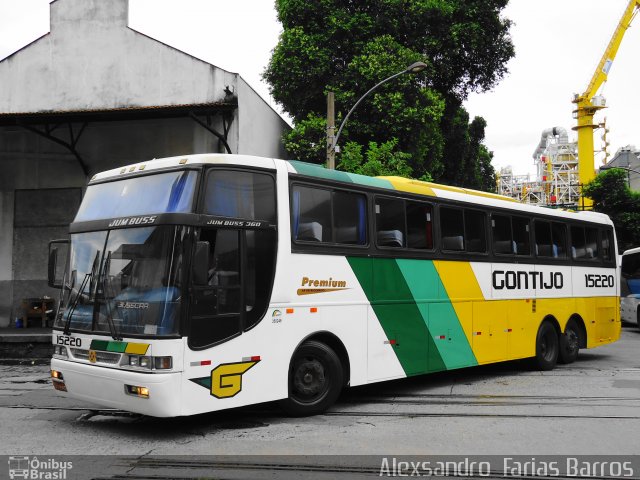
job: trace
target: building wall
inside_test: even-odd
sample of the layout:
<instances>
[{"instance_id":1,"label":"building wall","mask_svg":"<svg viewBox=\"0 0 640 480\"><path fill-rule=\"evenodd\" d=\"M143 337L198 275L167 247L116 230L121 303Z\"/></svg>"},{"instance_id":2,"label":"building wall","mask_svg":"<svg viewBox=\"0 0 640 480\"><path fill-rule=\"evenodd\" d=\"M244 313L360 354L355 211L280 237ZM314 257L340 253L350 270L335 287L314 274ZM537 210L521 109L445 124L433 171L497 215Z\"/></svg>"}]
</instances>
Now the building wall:
<instances>
[{"instance_id":1,"label":"building wall","mask_svg":"<svg viewBox=\"0 0 640 480\"><path fill-rule=\"evenodd\" d=\"M239 107L238 111L239 123L239 137L238 141L239 149L238 153L252 155L264 156L274 158L288 159L283 142L279 141L285 132L290 129L289 125L240 77L238 77L238 97Z\"/></svg>"},{"instance_id":2,"label":"building wall","mask_svg":"<svg viewBox=\"0 0 640 480\"><path fill-rule=\"evenodd\" d=\"M232 152L284 158L281 135L288 126L240 77L148 37L128 27L128 0L57 0L51 4L51 25L49 33L0 62L0 121L5 125L17 120L55 113L57 125L53 134L69 142L65 112L110 112L115 121L88 123L76 146L89 177L100 171L161 157L225 151L218 139L190 118L162 118L163 107L237 104L227 139ZM57 294L46 286L48 241L68 235L68 222L73 219L87 178L76 157L63 147L21 127L0 126L0 289L0 328L19 315L23 298ZM130 120L130 111L158 112L157 118L146 120ZM223 133L221 117L213 115L211 127ZM82 124L72 124L72 130L79 133ZM45 125L32 125L42 130Z\"/></svg>"},{"instance_id":3,"label":"building wall","mask_svg":"<svg viewBox=\"0 0 640 480\"><path fill-rule=\"evenodd\" d=\"M629 146L630 147L621 148L607 165L609 167L613 167L617 166L629 168L633 170L640 171L640 152L633 147ZM627 175L629 186L632 191L640 191L640 173L631 171L627 171Z\"/></svg>"},{"instance_id":4,"label":"building wall","mask_svg":"<svg viewBox=\"0 0 640 480\"><path fill-rule=\"evenodd\" d=\"M51 4L51 22L50 33L0 62L0 113L13 113L52 111L94 110L171 105L205 104L223 101L229 96L224 92L227 85L234 91L237 74L228 72L152 39L127 27L128 17L128 0L58 0Z\"/></svg>"},{"instance_id":5,"label":"building wall","mask_svg":"<svg viewBox=\"0 0 640 480\"><path fill-rule=\"evenodd\" d=\"M23 298L50 296L57 298L58 292L47 287L47 247L50 240L68 237L68 225L74 218L87 180L76 158L61 146L19 127L0 127L0 202L0 327L7 326L11 320L21 315L21 302ZM189 118L94 123L88 125L76 147L89 167L89 175L105 170L132 163L163 157L224 151L216 137ZM212 125L222 131L219 117ZM237 143L231 140L231 148L237 152Z\"/></svg>"}]
</instances>

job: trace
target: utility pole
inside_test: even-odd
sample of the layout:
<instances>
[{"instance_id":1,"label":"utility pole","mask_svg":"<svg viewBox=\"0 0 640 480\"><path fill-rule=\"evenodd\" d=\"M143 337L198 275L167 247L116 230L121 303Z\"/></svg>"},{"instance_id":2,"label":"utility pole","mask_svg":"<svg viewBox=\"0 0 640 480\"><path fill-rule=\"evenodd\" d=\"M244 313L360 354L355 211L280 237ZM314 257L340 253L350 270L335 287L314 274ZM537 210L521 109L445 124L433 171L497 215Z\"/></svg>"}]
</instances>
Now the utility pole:
<instances>
[{"instance_id":1,"label":"utility pole","mask_svg":"<svg viewBox=\"0 0 640 480\"><path fill-rule=\"evenodd\" d=\"M335 169L335 143L334 145L335 137L335 97L334 92L331 91L327 93L327 165L327 169Z\"/></svg>"}]
</instances>

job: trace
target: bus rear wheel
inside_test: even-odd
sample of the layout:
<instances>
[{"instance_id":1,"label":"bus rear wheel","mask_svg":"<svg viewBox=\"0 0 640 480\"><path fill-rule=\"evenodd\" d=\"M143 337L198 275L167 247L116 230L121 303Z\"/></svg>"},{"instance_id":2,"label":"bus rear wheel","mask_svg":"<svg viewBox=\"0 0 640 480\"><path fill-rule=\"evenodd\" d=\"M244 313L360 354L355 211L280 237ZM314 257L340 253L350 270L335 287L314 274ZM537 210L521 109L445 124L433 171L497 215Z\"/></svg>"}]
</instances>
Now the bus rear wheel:
<instances>
[{"instance_id":1,"label":"bus rear wheel","mask_svg":"<svg viewBox=\"0 0 640 480\"><path fill-rule=\"evenodd\" d=\"M540 370L545 371L552 370L556 365L559 354L559 341L557 332L553 325L548 321L544 321L539 328L536 339L536 347L535 366Z\"/></svg>"},{"instance_id":2,"label":"bus rear wheel","mask_svg":"<svg viewBox=\"0 0 640 480\"><path fill-rule=\"evenodd\" d=\"M303 343L296 351L292 359L289 373L288 390L288 398L280 402L280 405L286 413L292 416L307 416L322 413L336 401L341 391L343 383L343 371L339 357L330 347L320 342L311 340Z\"/></svg>"},{"instance_id":3,"label":"bus rear wheel","mask_svg":"<svg viewBox=\"0 0 640 480\"><path fill-rule=\"evenodd\" d=\"M561 363L566 364L574 362L578 357L580 345L580 331L576 321L570 318L565 328L565 333L560 336L560 342L559 359Z\"/></svg>"}]
</instances>

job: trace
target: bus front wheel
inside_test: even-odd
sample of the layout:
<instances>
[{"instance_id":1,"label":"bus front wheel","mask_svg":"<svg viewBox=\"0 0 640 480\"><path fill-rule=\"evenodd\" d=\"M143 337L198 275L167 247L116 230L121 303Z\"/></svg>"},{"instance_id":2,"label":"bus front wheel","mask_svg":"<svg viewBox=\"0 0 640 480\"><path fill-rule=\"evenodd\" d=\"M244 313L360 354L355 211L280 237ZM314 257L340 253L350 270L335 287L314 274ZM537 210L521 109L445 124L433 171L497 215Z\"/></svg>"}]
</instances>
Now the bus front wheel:
<instances>
[{"instance_id":1,"label":"bus front wheel","mask_svg":"<svg viewBox=\"0 0 640 480\"><path fill-rule=\"evenodd\" d=\"M543 371L552 370L556 365L559 353L559 341L557 332L553 325L548 321L544 321L539 328L536 339L536 348L535 365L538 369Z\"/></svg>"},{"instance_id":2,"label":"bus front wheel","mask_svg":"<svg viewBox=\"0 0 640 480\"><path fill-rule=\"evenodd\" d=\"M311 340L303 343L297 350L292 359L289 372L288 389L289 393L287 398L281 401L280 405L286 413L292 416L306 416L322 413L336 401L341 391L343 383L343 371L339 357L330 347L320 342Z\"/></svg>"}]
</instances>

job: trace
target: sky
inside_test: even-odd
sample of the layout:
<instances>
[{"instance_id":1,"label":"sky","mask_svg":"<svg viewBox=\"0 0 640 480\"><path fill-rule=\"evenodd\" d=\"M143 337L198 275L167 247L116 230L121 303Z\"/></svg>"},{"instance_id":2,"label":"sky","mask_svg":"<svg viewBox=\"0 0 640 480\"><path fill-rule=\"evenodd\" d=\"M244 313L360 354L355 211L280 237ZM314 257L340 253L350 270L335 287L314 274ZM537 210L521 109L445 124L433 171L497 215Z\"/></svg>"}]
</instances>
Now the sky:
<instances>
[{"instance_id":1,"label":"sky","mask_svg":"<svg viewBox=\"0 0 640 480\"><path fill-rule=\"evenodd\" d=\"M532 155L544 129L558 126L567 129L574 138L571 100L574 94L584 91L629 0L511 0L502 14L515 23L510 30L517 54L508 64L509 74L489 92L471 94L465 105L471 116L483 116L487 121L485 145L494 153L494 166L497 170L510 165L516 174L535 173ZM129 24L132 28L224 69L239 73L266 100L277 109L261 76L281 31L271 0L130 0ZM631 144L640 146L640 96L635 89L640 79L640 58L637 54L640 43L640 20L636 20L626 34L602 92L606 98L608 107L596 119L607 118L609 150L612 155L619 148ZM49 31L49 0L0 0L0 60ZM596 131L595 139L596 149L601 147L601 131Z\"/></svg>"}]
</instances>

